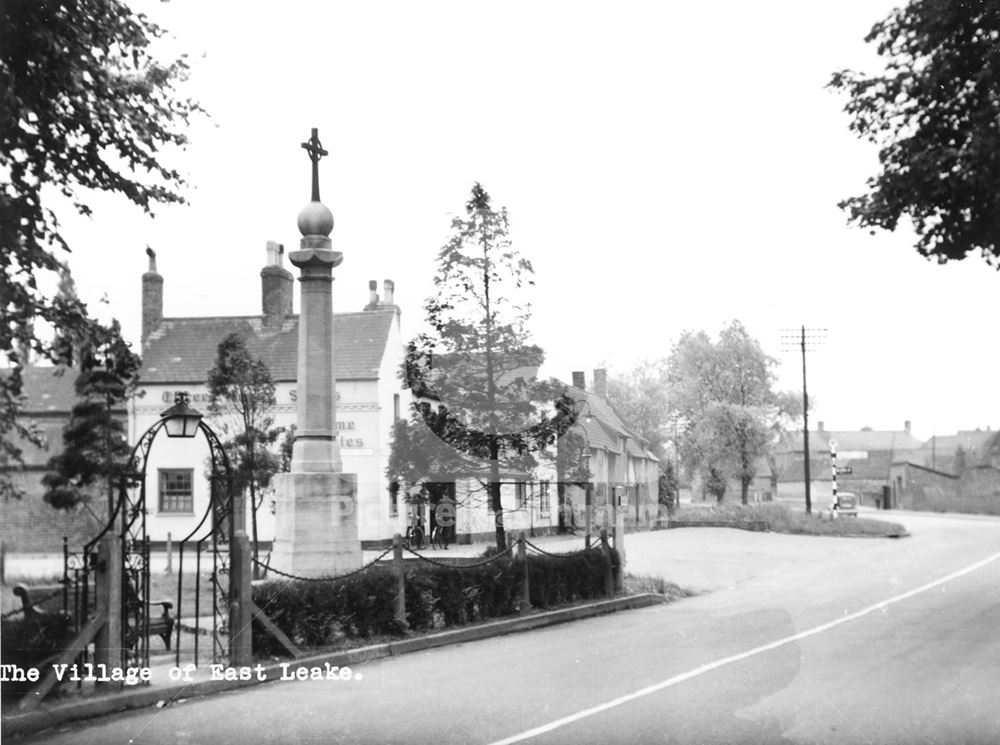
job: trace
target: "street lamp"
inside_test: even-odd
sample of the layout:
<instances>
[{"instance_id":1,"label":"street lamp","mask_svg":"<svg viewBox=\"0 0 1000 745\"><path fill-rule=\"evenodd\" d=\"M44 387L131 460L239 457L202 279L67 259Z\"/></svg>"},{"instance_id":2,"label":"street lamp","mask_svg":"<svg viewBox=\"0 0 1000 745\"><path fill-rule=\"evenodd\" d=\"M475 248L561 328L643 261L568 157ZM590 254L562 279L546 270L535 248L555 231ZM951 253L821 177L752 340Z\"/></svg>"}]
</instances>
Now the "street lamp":
<instances>
[{"instance_id":1,"label":"street lamp","mask_svg":"<svg viewBox=\"0 0 1000 745\"><path fill-rule=\"evenodd\" d=\"M592 456L587 428L582 427L585 440L581 457L588 475L587 481L584 487L585 505L585 548L589 550L591 543L593 502L592 495L592 479L593 475L590 469L590 460ZM584 423L588 425L594 421L594 417L588 401L584 400L582 402L586 409L584 416Z\"/></svg>"},{"instance_id":2,"label":"street lamp","mask_svg":"<svg viewBox=\"0 0 1000 745\"><path fill-rule=\"evenodd\" d=\"M185 392L178 392L175 397L175 404L161 413L164 423L164 428L168 437L177 438L193 438L197 433L202 418L202 414L188 405L190 396Z\"/></svg>"},{"instance_id":3,"label":"street lamp","mask_svg":"<svg viewBox=\"0 0 1000 745\"><path fill-rule=\"evenodd\" d=\"M590 470L590 460L593 454L590 452L589 439L585 432L586 443L581 457L584 461L585 467L589 476L584 488L585 494L585 548L589 550L591 542L592 522L592 473Z\"/></svg>"}]
</instances>

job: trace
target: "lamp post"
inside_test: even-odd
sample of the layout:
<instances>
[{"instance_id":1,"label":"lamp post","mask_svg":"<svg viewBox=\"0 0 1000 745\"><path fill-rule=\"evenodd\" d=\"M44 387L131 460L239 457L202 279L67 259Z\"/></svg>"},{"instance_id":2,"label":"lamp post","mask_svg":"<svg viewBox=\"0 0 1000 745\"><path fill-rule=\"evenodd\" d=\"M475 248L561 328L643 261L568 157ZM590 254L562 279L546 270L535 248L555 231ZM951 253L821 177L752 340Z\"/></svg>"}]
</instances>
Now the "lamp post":
<instances>
[{"instance_id":1,"label":"lamp post","mask_svg":"<svg viewBox=\"0 0 1000 745\"><path fill-rule=\"evenodd\" d=\"M587 472L588 476L584 489L585 505L585 548L589 549L591 544L593 503L592 494L592 473L590 469L590 462L592 455L590 445L589 435L587 431L587 427L583 426L583 431L585 442L581 458L584 462L584 466ZM585 425L592 423L594 417L588 403L584 401L586 408L586 413L584 416Z\"/></svg>"}]
</instances>

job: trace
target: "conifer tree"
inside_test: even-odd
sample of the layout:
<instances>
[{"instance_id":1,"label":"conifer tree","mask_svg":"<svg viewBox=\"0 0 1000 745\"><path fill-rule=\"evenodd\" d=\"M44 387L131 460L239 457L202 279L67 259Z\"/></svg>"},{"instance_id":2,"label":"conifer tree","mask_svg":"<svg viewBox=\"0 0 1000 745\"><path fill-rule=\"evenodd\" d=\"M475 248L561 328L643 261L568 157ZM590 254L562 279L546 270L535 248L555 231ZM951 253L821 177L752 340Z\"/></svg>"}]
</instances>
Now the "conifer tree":
<instances>
[{"instance_id":1,"label":"conifer tree","mask_svg":"<svg viewBox=\"0 0 1000 745\"><path fill-rule=\"evenodd\" d=\"M410 422L397 426L389 472L390 480L446 475L450 480L473 476L482 485L495 520L496 545L501 550L507 546L500 487L503 472L532 472L537 465L536 455L550 445L571 423L576 411L558 383L537 380L534 375L544 356L541 348L530 343L528 327L531 312L525 291L533 285L533 267L511 247L507 209L495 210L487 192L477 182L465 207L465 215L452 219L452 235L439 252L434 280L435 293L424 305L429 331L416 337L409 346L403 370L404 381L416 397Z\"/></svg>"},{"instance_id":2,"label":"conifer tree","mask_svg":"<svg viewBox=\"0 0 1000 745\"><path fill-rule=\"evenodd\" d=\"M129 457L131 451L121 410L124 404L135 392L141 360L123 339L118 321L113 321L109 327L95 326L83 341L64 335L56 342L69 348L75 347L80 371L75 382L75 390L79 400L72 408L69 422L63 432L63 451L50 460L49 467L54 470L42 479L46 489L43 498L55 508L68 510L90 501L92 488L103 483L106 489L109 513L114 508L116 489L130 484L136 478Z\"/></svg>"}]
</instances>

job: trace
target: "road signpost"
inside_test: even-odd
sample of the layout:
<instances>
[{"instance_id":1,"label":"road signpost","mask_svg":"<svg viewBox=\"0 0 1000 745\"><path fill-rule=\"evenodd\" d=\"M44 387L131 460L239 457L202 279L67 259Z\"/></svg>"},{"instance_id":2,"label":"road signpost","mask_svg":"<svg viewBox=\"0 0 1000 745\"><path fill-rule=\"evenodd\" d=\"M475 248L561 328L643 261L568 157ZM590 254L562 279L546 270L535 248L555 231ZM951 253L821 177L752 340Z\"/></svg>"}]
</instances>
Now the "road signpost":
<instances>
[{"instance_id":1,"label":"road signpost","mask_svg":"<svg viewBox=\"0 0 1000 745\"><path fill-rule=\"evenodd\" d=\"M832 497L833 501L832 508L832 512L834 519L837 515L838 504L837 495L837 477L838 471L836 463L837 451L837 444L836 440L831 438L829 441L829 445L831 461L832 487Z\"/></svg>"}]
</instances>

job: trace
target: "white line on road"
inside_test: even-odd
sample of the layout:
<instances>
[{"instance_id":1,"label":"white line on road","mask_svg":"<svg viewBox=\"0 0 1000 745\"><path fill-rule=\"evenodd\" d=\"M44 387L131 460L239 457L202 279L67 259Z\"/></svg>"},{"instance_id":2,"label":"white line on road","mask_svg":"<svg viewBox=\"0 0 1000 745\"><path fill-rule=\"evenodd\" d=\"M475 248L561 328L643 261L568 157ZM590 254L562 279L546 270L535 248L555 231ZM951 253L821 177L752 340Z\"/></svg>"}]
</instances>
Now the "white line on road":
<instances>
[{"instance_id":1,"label":"white line on road","mask_svg":"<svg viewBox=\"0 0 1000 745\"><path fill-rule=\"evenodd\" d=\"M877 610L884 610L887 606L902 601L984 567L1000 558L1000 553L996 553L984 559L936 580L829 622L741 653L720 659L631 693L540 726L495 742L489 745L513 745L572 723L654 693L722 667L826 631L845 623L862 617Z\"/></svg>"}]
</instances>

